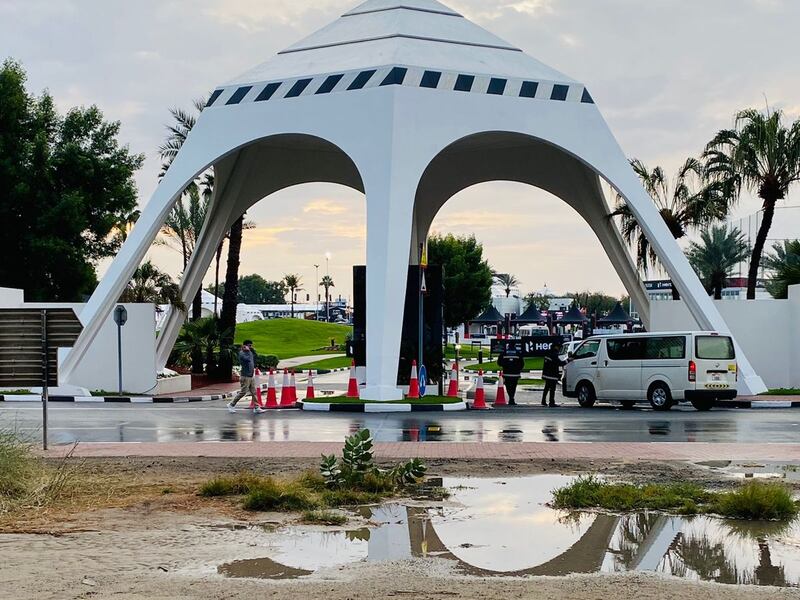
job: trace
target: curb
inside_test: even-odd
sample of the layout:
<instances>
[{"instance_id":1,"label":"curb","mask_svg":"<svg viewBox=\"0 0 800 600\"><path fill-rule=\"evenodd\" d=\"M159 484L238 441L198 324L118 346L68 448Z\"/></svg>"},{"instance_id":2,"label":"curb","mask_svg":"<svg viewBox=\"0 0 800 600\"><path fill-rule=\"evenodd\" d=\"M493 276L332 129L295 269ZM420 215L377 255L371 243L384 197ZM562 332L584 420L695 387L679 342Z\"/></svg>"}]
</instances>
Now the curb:
<instances>
[{"instance_id":1,"label":"curb","mask_svg":"<svg viewBox=\"0 0 800 600\"><path fill-rule=\"evenodd\" d=\"M88 403L95 404L108 403L117 404L121 403L142 404L188 403L219 400L223 400L233 397L234 393L216 395L160 397L118 396L71 396L55 395L49 397L49 402L78 403ZM33 394L29 395L0 395L0 402L10 403L15 402L40 403L42 399L41 395Z\"/></svg>"},{"instance_id":2,"label":"curb","mask_svg":"<svg viewBox=\"0 0 800 600\"><path fill-rule=\"evenodd\" d=\"M777 409L800 408L800 401L788 401L776 400L772 401L766 400L763 401L759 400L755 401L745 400L726 400L722 401L718 401L713 408L730 408L751 409L755 410L764 409Z\"/></svg>"},{"instance_id":3,"label":"curb","mask_svg":"<svg viewBox=\"0 0 800 600\"><path fill-rule=\"evenodd\" d=\"M298 401L299 408L306 411L327 412L372 413L411 412L441 412L462 411L467 409L467 404L463 402L448 404L440 404L422 405L398 403L372 403L354 404L332 403L306 403L302 401Z\"/></svg>"}]
</instances>

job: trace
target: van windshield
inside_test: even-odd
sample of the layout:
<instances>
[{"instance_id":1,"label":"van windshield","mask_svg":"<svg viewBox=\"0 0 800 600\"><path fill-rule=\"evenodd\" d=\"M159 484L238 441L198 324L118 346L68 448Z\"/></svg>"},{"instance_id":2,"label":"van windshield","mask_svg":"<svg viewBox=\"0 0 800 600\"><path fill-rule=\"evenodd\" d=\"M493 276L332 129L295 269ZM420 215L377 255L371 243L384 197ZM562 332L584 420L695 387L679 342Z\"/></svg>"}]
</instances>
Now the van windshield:
<instances>
[{"instance_id":1,"label":"van windshield","mask_svg":"<svg viewBox=\"0 0 800 600\"><path fill-rule=\"evenodd\" d=\"M723 360L731 360L735 358L734 346L730 337L722 336L698 336L696 339L696 357L700 359Z\"/></svg>"}]
</instances>

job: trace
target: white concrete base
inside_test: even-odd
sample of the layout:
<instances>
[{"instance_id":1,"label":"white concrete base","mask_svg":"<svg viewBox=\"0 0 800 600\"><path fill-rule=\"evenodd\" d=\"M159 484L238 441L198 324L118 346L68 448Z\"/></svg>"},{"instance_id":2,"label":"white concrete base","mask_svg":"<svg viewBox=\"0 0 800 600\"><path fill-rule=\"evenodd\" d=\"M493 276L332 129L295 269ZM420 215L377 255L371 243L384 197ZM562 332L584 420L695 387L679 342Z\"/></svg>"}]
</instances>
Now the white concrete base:
<instances>
[{"instance_id":1,"label":"white concrete base","mask_svg":"<svg viewBox=\"0 0 800 600\"><path fill-rule=\"evenodd\" d=\"M171 394L189 391L192 389L191 382L191 375L181 375L173 377L158 379L155 387L152 392L153 397L165 394Z\"/></svg>"},{"instance_id":2,"label":"white concrete base","mask_svg":"<svg viewBox=\"0 0 800 600\"><path fill-rule=\"evenodd\" d=\"M403 389L393 386L369 386L360 390L360 396L362 399L376 401L394 401L404 399Z\"/></svg>"}]
</instances>

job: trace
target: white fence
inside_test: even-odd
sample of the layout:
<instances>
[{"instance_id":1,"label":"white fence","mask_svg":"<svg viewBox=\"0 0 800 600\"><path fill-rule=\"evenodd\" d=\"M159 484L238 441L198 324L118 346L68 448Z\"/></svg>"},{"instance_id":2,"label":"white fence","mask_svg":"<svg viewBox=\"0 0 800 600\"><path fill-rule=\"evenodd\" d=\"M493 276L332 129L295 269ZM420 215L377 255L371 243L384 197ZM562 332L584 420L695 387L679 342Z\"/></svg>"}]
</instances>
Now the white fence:
<instances>
[{"instance_id":1,"label":"white fence","mask_svg":"<svg viewBox=\"0 0 800 600\"><path fill-rule=\"evenodd\" d=\"M788 300L763 299L750 301L740 300L723 300L715 302L722 316L757 372L769 388L800 388L800 284L790 287ZM697 324L691 316L683 301L653 301L651 306L651 331L671 331L697 329Z\"/></svg>"}]
</instances>

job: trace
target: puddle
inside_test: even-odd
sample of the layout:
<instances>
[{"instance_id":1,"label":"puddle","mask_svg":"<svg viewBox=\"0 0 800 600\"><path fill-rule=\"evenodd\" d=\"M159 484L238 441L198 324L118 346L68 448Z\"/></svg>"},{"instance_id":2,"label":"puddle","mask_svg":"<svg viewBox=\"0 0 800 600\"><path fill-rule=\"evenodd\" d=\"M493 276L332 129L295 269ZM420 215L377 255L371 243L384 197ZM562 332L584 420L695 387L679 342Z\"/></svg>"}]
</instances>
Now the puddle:
<instances>
[{"instance_id":1,"label":"puddle","mask_svg":"<svg viewBox=\"0 0 800 600\"><path fill-rule=\"evenodd\" d=\"M436 557L452 561L455 572L480 576L565 575L575 573L647 571L691 579L728 583L800 587L800 526L720 520L708 517L677 517L654 513L640 513L622 516L556 511L545 506L551 490L569 482L572 478L553 474L528 477L483 479L445 477L442 483L453 493L448 503L436 508L391 504L361 509L370 526L349 531L324 531L297 527L273 534L265 545L265 558L237 561L220 566L218 571L225 576L282 579L304 577L322 569L366 561L386 561Z\"/></svg>"},{"instance_id":2,"label":"puddle","mask_svg":"<svg viewBox=\"0 0 800 600\"><path fill-rule=\"evenodd\" d=\"M796 482L800 481L800 467L794 464L782 462L771 462L755 463L724 461L708 461L706 462L696 463L719 473L724 473L736 479L782 479L792 482Z\"/></svg>"}]
</instances>

